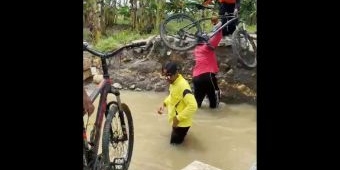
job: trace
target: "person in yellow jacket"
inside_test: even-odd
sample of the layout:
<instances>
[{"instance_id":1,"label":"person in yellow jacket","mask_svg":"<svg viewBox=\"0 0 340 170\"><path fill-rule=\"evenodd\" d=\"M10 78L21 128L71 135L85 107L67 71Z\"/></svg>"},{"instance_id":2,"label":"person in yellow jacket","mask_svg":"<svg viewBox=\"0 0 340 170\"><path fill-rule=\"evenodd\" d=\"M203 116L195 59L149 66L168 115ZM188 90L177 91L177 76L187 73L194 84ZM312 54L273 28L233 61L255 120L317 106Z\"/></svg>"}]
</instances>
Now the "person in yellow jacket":
<instances>
[{"instance_id":1,"label":"person in yellow jacket","mask_svg":"<svg viewBox=\"0 0 340 170\"><path fill-rule=\"evenodd\" d=\"M178 73L178 69L177 64L173 62L169 62L163 67L162 72L166 79L170 83L169 90L169 95L167 96L158 110L158 114L162 114L165 108L167 108L168 118L169 123L172 125L172 131L171 135L170 144L181 144L184 140L187 133L192 124L193 117L197 110L198 106L195 98L193 94L190 86L188 82L184 79L182 75Z\"/></svg>"}]
</instances>

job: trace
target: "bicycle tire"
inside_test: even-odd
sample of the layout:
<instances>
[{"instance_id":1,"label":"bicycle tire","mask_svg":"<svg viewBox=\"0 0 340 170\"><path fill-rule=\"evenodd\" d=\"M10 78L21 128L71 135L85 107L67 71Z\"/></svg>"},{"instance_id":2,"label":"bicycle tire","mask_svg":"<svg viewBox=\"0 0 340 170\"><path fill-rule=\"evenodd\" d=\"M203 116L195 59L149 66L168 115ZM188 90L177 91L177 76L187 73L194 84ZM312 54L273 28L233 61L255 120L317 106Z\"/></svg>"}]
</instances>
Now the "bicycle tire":
<instances>
[{"instance_id":1,"label":"bicycle tire","mask_svg":"<svg viewBox=\"0 0 340 170\"><path fill-rule=\"evenodd\" d=\"M91 169L87 166L89 165L86 165L88 160L87 159L87 154L86 156L87 153L84 145L83 147L83 170L89 170Z\"/></svg>"},{"instance_id":2,"label":"bicycle tire","mask_svg":"<svg viewBox=\"0 0 340 170\"><path fill-rule=\"evenodd\" d=\"M245 30L237 28L233 33L232 36L232 48L233 52L238 58L242 63L244 65L249 68L255 68L257 65L257 48L253 40ZM251 46L247 46L246 48L242 47L244 46L244 42L249 42L249 44L251 45L252 51L249 47ZM245 38L244 39L242 43L241 37Z\"/></svg>"},{"instance_id":3,"label":"bicycle tire","mask_svg":"<svg viewBox=\"0 0 340 170\"><path fill-rule=\"evenodd\" d=\"M110 156L110 143L114 148L113 144L117 145L123 142L116 142L112 140L112 124L113 118L117 118L117 117L121 118L118 112L118 108L116 104L113 104L110 108L108 113L106 119L103 130L102 147L102 153L104 162L107 169L120 169L115 167L116 165L114 162L115 157L111 161ZM130 110L126 104L122 103L122 108L123 114L122 114L126 119L123 118L125 125L128 129L127 134L127 150L123 157L124 158L124 163L121 169L124 170L127 170L130 164L130 163L132 156L134 140L134 134L133 121L132 116ZM122 126L121 128L120 119L118 122L117 128L120 128L116 130L121 130Z\"/></svg>"},{"instance_id":4,"label":"bicycle tire","mask_svg":"<svg viewBox=\"0 0 340 170\"><path fill-rule=\"evenodd\" d=\"M201 29L202 30L199 24L199 22L196 22L196 20L190 16L186 14L181 13L177 13L170 16L166 19L160 24L160 36L165 45L171 49L179 51L186 51L191 49L197 45L197 39L198 39L196 35L199 33L201 33ZM190 23L187 25L186 26L192 25L193 27L197 29L193 34L191 39L192 43L188 43L191 41L187 41L188 45L189 46L183 47L177 46L175 40L173 44L169 37L167 36L178 38L183 38L183 36L182 35L178 35L180 30L179 28L176 32L178 34L174 35L167 35L166 28L166 27L169 22L177 20L180 19L182 19L180 18L189 20ZM184 39L183 41L187 40L185 36Z\"/></svg>"}]
</instances>

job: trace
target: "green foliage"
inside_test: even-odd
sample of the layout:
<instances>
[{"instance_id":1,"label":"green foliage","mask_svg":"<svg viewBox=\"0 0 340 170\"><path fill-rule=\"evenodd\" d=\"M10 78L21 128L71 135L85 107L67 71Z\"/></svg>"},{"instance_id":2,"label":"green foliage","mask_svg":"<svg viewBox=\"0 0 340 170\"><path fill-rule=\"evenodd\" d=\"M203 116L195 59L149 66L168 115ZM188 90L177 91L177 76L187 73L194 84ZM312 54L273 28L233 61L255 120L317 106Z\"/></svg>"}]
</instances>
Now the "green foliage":
<instances>
[{"instance_id":1,"label":"green foliage","mask_svg":"<svg viewBox=\"0 0 340 170\"><path fill-rule=\"evenodd\" d=\"M194 4L199 4L203 3L199 0L170 0L170 2L167 2L166 5L165 12L166 14L177 13L185 13L189 14L194 15L198 12L199 12L195 6Z\"/></svg>"},{"instance_id":2,"label":"green foliage","mask_svg":"<svg viewBox=\"0 0 340 170\"><path fill-rule=\"evenodd\" d=\"M257 29L256 25L247 25L247 27L246 28L249 33L253 33L258 30Z\"/></svg>"},{"instance_id":3,"label":"green foliage","mask_svg":"<svg viewBox=\"0 0 340 170\"><path fill-rule=\"evenodd\" d=\"M90 37L90 31L88 29L84 28L83 29L83 40L88 41L88 42L92 41Z\"/></svg>"},{"instance_id":4,"label":"green foliage","mask_svg":"<svg viewBox=\"0 0 340 170\"><path fill-rule=\"evenodd\" d=\"M115 49L123 44L127 44L132 42L134 40L146 38L150 36L151 35L140 35L139 33L126 30L127 31L122 31L120 32L103 39L99 40L95 47L97 50L104 51L111 51Z\"/></svg>"},{"instance_id":5,"label":"green foliage","mask_svg":"<svg viewBox=\"0 0 340 170\"><path fill-rule=\"evenodd\" d=\"M131 23L131 18L130 18L123 16L118 16L117 19L116 24L126 25L130 25Z\"/></svg>"},{"instance_id":6,"label":"green foliage","mask_svg":"<svg viewBox=\"0 0 340 170\"><path fill-rule=\"evenodd\" d=\"M118 14L124 16L125 18L129 18L130 16L130 10L128 6L124 6L117 8L118 10Z\"/></svg>"},{"instance_id":7,"label":"green foliage","mask_svg":"<svg viewBox=\"0 0 340 170\"><path fill-rule=\"evenodd\" d=\"M241 19L242 19L247 23L245 24L253 25L257 23L257 17L256 12L257 14L256 7L256 0L242 0L241 2L240 15Z\"/></svg>"}]
</instances>

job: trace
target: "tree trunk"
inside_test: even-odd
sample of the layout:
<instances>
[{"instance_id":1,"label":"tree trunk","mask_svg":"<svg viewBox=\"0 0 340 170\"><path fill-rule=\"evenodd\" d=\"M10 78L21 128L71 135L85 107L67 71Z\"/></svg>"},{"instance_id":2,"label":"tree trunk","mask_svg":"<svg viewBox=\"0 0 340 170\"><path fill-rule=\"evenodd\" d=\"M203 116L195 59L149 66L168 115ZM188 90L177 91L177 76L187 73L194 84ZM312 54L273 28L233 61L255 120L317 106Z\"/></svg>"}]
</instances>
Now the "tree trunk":
<instances>
[{"instance_id":1,"label":"tree trunk","mask_svg":"<svg viewBox=\"0 0 340 170\"><path fill-rule=\"evenodd\" d=\"M99 15L101 30L100 28L102 34L103 32L105 35L106 29L105 21L104 8L104 0L100 0L99 7L100 5L100 15Z\"/></svg>"},{"instance_id":2,"label":"tree trunk","mask_svg":"<svg viewBox=\"0 0 340 170\"><path fill-rule=\"evenodd\" d=\"M98 42L101 36L101 27L100 23L98 7L96 1L97 0L88 0L89 6L90 7L89 11L88 20L89 22L88 27L91 33L91 35L92 43L95 44Z\"/></svg>"},{"instance_id":3,"label":"tree trunk","mask_svg":"<svg viewBox=\"0 0 340 170\"><path fill-rule=\"evenodd\" d=\"M160 24L164 17L164 12L165 0L159 0L157 4L156 17L156 28L158 28Z\"/></svg>"},{"instance_id":4,"label":"tree trunk","mask_svg":"<svg viewBox=\"0 0 340 170\"><path fill-rule=\"evenodd\" d=\"M137 16L136 18L137 6L137 0L130 0L131 8L131 21L132 29L135 30L136 28L136 24Z\"/></svg>"},{"instance_id":5,"label":"tree trunk","mask_svg":"<svg viewBox=\"0 0 340 170\"><path fill-rule=\"evenodd\" d=\"M149 18L148 17L145 13L144 9L144 5L145 5L143 1L144 0L139 0L139 8L137 10L137 15L136 13L137 21L136 30L140 32L143 31L143 30L145 26L145 19Z\"/></svg>"}]
</instances>

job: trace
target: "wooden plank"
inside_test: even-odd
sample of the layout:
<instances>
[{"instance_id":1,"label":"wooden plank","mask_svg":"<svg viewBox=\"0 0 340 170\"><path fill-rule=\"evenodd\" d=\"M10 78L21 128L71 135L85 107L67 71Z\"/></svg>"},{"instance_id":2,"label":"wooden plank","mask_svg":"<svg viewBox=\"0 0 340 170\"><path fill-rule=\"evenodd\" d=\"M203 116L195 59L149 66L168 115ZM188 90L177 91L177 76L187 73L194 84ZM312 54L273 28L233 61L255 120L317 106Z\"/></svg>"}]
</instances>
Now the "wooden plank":
<instances>
[{"instance_id":1,"label":"wooden plank","mask_svg":"<svg viewBox=\"0 0 340 170\"><path fill-rule=\"evenodd\" d=\"M184 168L180 170L222 170L218 168L217 168L205 163L195 160Z\"/></svg>"}]
</instances>

